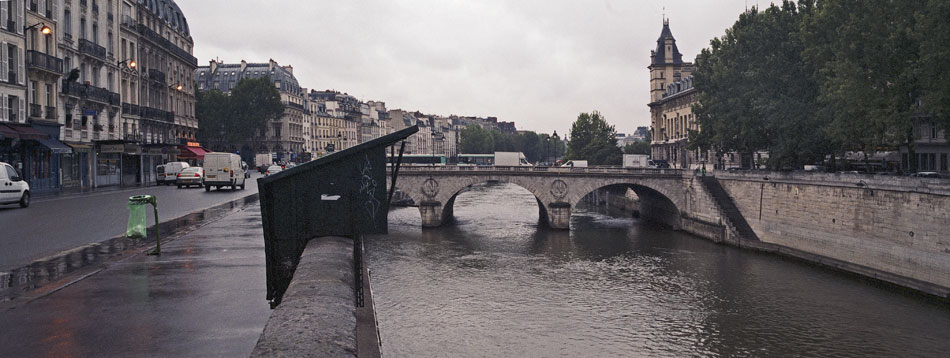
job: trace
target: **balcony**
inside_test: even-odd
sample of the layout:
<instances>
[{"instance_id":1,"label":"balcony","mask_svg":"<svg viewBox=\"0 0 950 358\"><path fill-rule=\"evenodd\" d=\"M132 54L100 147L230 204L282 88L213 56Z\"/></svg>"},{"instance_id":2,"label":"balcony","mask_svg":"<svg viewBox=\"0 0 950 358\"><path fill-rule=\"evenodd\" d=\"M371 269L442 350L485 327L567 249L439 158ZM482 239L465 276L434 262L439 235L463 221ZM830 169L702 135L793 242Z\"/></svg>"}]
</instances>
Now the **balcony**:
<instances>
[{"instance_id":1,"label":"balcony","mask_svg":"<svg viewBox=\"0 0 950 358\"><path fill-rule=\"evenodd\" d=\"M122 18L121 25L134 29L135 29L137 24L136 20L132 17L128 15L123 15Z\"/></svg>"},{"instance_id":2,"label":"balcony","mask_svg":"<svg viewBox=\"0 0 950 358\"><path fill-rule=\"evenodd\" d=\"M103 47L88 40L84 39L79 39L79 49L80 53L96 57L102 60L106 60L106 49Z\"/></svg>"},{"instance_id":3,"label":"balcony","mask_svg":"<svg viewBox=\"0 0 950 358\"><path fill-rule=\"evenodd\" d=\"M46 71L56 75L63 75L63 60L38 51L28 50L26 58L28 66L32 69L38 69Z\"/></svg>"},{"instance_id":4,"label":"balcony","mask_svg":"<svg viewBox=\"0 0 950 358\"><path fill-rule=\"evenodd\" d=\"M197 66L197 59L186 51L180 48L168 40L153 31L143 24L137 24L137 30L144 38L159 45L172 54L178 57L184 61L192 65Z\"/></svg>"},{"instance_id":5,"label":"balcony","mask_svg":"<svg viewBox=\"0 0 950 358\"><path fill-rule=\"evenodd\" d=\"M167 83L166 82L166 74L163 72L159 70L153 69L149 69L147 72L150 79L160 82L163 84Z\"/></svg>"},{"instance_id":6,"label":"balcony","mask_svg":"<svg viewBox=\"0 0 950 358\"><path fill-rule=\"evenodd\" d=\"M94 2L92 6L92 10L93 14L94 14L98 15L99 11L99 7L97 3Z\"/></svg>"},{"instance_id":7,"label":"balcony","mask_svg":"<svg viewBox=\"0 0 950 358\"><path fill-rule=\"evenodd\" d=\"M114 92L110 92L109 97L109 104L117 107L121 105L120 95L119 94Z\"/></svg>"},{"instance_id":8,"label":"balcony","mask_svg":"<svg viewBox=\"0 0 950 358\"><path fill-rule=\"evenodd\" d=\"M80 0L79 2L81 6L87 6L87 0Z\"/></svg>"},{"instance_id":9,"label":"balcony","mask_svg":"<svg viewBox=\"0 0 950 358\"><path fill-rule=\"evenodd\" d=\"M42 106L39 104L30 103L29 106L29 114L30 118L42 118Z\"/></svg>"},{"instance_id":10,"label":"balcony","mask_svg":"<svg viewBox=\"0 0 950 358\"><path fill-rule=\"evenodd\" d=\"M112 12L108 12L107 15L107 19L109 22L113 22L114 20L114 16Z\"/></svg>"},{"instance_id":11,"label":"balcony","mask_svg":"<svg viewBox=\"0 0 950 358\"><path fill-rule=\"evenodd\" d=\"M108 105L118 105L118 101L112 99L118 95L106 89L86 84L70 83L64 81L62 93L67 95L97 102Z\"/></svg>"},{"instance_id":12,"label":"balcony","mask_svg":"<svg viewBox=\"0 0 950 358\"><path fill-rule=\"evenodd\" d=\"M149 107L142 106L142 117L145 118L160 121L172 123L174 122L174 112L168 112L160 109Z\"/></svg>"},{"instance_id":13,"label":"balcony","mask_svg":"<svg viewBox=\"0 0 950 358\"><path fill-rule=\"evenodd\" d=\"M57 107L45 106L45 119L50 120L58 120L58 114L56 108Z\"/></svg>"}]
</instances>

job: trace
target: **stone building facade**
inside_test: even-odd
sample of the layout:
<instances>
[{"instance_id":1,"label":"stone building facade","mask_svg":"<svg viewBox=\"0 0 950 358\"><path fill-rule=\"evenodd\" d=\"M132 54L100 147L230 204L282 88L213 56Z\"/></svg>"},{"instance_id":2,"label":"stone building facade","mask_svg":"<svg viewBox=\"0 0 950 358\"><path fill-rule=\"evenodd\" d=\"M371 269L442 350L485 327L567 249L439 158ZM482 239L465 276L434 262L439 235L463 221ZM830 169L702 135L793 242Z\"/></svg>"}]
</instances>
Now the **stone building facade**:
<instances>
[{"instance_id":1,"label":"stone building facade","mask_svg":"<svg viewBox=\"0 0 950 358\"><path fill-rule=\"evenodd\" d=\"M304 123L306 108L303 89L294 75L292 66L282 66L272 59L265 63L249 63L243 60L239 63L227 64L213 59L208 66L199 67L193 72L199 91L218 90L228 94L242 78L269 78L278 90L285 108L283 116L267 125L266 130L245 143L235 143L219 150L234 152L240 150L246 162L251 163L253 159L253 153L271 153L279 161L294 161L305 152Z\"/></svg>"},{"instance_id":2,"label":"stone building facade","mask_svg":"<svg viewBox=\"0 0 950 358\"><path fill-rule=\"evenodd\" d=\"M655 50L651 51L650 80L650 92L651 100L649 104L651 115L652 134L651 151L653 160L666 160L673 168L691 168L707 158L697 150L691 151L687 149L688 139L688 130L699 130L691 108L698 100L698 93L692 86L692 72L694 68L692 63L683 61L669 26L669 21L664 19L662 30Z\"/></svg>"}]
</instances>

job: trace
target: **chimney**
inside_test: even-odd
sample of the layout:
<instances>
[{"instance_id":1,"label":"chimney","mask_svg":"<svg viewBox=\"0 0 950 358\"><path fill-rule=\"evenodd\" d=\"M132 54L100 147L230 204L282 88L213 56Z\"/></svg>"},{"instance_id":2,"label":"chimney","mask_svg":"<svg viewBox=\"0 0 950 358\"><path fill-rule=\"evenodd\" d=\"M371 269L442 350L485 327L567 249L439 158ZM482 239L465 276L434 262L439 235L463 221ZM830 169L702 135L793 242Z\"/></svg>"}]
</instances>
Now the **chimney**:
<instances>
[{"instance_id":1,"label":"chimney","mask_svg":"<svg viewBox=\"0 0 950 358\"><path fill-rule=\"evenodd\" d=\"M210 74L214 74L215 73L218 66L218 62L212 59L209 63L210 73Z\"/></svg>"},{"instance_id":2,"label":"chimney","mask_svg":"<svg viewBox=\"0 0 950 358\"><path fill-rule=\"evenodd\" d=\"M284 69L288 71L292 76L293 74L293 66L291 65L286 65L288 66L283 66Z\"/></svg>"},{"instance_id":3,"label":"chimney","mask_svg":"<svg viewBox=\"0 0 950 358\"><path fill-rule=\"evenodd\" d=\"M244 72L247 66L247 62L243 59L241 61L240 71L243 72Z\"/></svg>"}]
</instances>

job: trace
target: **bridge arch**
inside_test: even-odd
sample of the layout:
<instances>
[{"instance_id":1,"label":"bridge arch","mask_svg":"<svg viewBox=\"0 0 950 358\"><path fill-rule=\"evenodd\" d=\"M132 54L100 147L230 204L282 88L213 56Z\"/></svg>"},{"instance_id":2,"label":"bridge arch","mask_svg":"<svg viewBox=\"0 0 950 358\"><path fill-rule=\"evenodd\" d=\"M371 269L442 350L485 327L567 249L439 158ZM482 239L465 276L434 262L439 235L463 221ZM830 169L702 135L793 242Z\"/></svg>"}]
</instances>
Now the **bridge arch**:
<instances>
[{"instance_id":1,"label":"bridge arch","mask_svg":"<svg viewBox=\"0 0 950 358\"><path fill-rule=\"evenodd\" d=\"M490 181L509 183L522 187L533 194L539 204L539 216L553 228L569 229L571 211L588 194L605 187L619 185L630 187L640 196L643 206L652 210L643 210L648 218L664 222L678 229L680 214L686 202L683 177L681 171L646 171L640 172L614 169L560 168L553 170L546 168L518 168L497 170L478 168L467 169L427 168L411 168L405 172L400 172L397 185L418 205L424 227L437 227L452 217L455 198L462 190L473 185Z\"/></svg>"}]
</instances>

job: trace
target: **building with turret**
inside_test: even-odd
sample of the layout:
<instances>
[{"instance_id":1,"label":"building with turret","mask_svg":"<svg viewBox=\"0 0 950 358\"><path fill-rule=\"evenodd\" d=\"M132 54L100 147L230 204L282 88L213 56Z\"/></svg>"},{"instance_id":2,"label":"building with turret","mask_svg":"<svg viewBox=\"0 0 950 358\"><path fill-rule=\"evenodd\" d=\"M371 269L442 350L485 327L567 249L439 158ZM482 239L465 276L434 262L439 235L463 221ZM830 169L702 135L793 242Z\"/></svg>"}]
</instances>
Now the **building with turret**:
<instances>
[{"instance_id":1,"label":"building with turret","mask_svg":"<svg viewBox=\"0 0 950 358\"><path fill-rule=\"evenodd\" d=\"M649 104L651 115L652 134L651 151L653 160L666 160L674 168L690 168L706 159L706 155L698 150L687 150L688 130L700 130L692 112L692 105L698 102L698 93L692 85L692 73L695 66L690 62L684 62L671 32L668 19L664 19L661 34L657 41L656 49L651 51L650 78L650 90L651 100Z\"/></svg>"}]
</instances>

